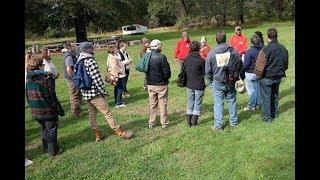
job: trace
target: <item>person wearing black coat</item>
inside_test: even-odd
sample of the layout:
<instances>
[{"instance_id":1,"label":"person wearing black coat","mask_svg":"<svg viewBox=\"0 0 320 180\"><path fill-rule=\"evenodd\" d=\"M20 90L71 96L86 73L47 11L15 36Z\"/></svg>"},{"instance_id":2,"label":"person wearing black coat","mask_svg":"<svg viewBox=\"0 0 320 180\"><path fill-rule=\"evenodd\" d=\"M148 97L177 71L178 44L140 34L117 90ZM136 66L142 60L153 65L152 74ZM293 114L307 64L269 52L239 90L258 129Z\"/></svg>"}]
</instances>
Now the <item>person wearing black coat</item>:
<instances>
[{"instance_id":1,"label":"person wearing black coat","mask_svg":"<svg viewBox=\"0 0 320 180\"><path fill-rule=\"evenodd\" d=\"M189 127L194 126L198 124L198 118L200 115L201 107L204 93L205 85L204 77L205 73L205 60L201 57L199 52L200 48L200 43L197 41L193 41L190 45L190 52L186 58L184 62L184 66L186 73L187 84L186 85L188 93L188 103L186 119L187 119L187 123Z\"/></svg>"},{"instance_id":2,"label":"person wearing black coat","mask_svg":"<svg viewBox=\"0 0 320 180\"><path fill-rule=\"evenodd\" d=\"M156 118L158 106L159 106L160 118L162 128L166 128L169 127L169 123L167 110L168 92L168 86L169 80L171 76L171 72L169 64L165 55L161 54L162 44L159 40L155 39L155 40L151 41L150 46L151 50L151 54L149 62L148 70L146 74L147 85L149 98L149 111L150 115L148 124L150 128L154 127L156 123Z\"/></svg>"}]
</instances>

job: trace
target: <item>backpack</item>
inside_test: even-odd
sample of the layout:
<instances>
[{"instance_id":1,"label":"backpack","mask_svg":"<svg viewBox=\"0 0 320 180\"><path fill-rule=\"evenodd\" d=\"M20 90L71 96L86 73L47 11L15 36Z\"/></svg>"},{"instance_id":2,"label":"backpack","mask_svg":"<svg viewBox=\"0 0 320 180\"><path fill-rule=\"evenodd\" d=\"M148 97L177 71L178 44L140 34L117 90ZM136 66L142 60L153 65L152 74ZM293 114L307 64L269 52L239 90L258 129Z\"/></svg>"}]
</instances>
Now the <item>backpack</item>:
<instances>
[{"instance_id":1,"label":"backpack","mask_svg":"<svg viewBox=\"0 0 320 180\"><path fill-rule=\"evenodd\" d=\"M228 52L232 53L231 54L230 59L227 65L224 67L225 69L226 74L227 82L229 82L229 84L234 85L238 81L243 68L243 63L239 54L231 47L227 48L232 50Z\"/></svg>"},{"instance_id":2,"label":"backpack","mask_svg":"<svg viewBox=\"0 0 320 180\"><path fill-rule=\"evenodd\" d=\"M76 63L74 67L75 71L74 77L73 78L73 82L75 86L79 89L87 90L91 89L92 81L92 79L87 72L84 65L84 61L85 59L89 59L89 57L87 58L79 59Z\"/></svg>"},{"instance_id":3,"label":"backpack","mask_svg":"<svg viewBox=\"0 0 320 180\"><path fill-rule=\"evenodd\" d=\"M151 56L151 52L146 52L143 56L139 61L135 68L137 70L141 72L145 72L145 74L148 70L150 60Z\"/></svg>"}]
</instances>

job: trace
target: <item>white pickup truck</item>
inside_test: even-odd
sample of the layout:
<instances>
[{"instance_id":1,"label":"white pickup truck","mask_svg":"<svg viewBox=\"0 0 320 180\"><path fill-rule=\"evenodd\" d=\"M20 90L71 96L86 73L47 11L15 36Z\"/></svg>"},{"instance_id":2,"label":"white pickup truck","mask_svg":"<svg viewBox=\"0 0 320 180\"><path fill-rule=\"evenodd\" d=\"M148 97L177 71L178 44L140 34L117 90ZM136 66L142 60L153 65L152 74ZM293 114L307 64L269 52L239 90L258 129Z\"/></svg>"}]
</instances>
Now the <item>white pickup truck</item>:
<instances>
[{"instance_id":1,"label":"white pickup truck","mask_svg":"<svg viewBox=\"0 0 320 180\"><path fill-rule=\"evenodd\" d=\"M140 34L144 34L147 30L148 32L148 27L136 24L131 25L123 26L122 29L123 35L127 35Z\"/></svg>"}]
</instances>

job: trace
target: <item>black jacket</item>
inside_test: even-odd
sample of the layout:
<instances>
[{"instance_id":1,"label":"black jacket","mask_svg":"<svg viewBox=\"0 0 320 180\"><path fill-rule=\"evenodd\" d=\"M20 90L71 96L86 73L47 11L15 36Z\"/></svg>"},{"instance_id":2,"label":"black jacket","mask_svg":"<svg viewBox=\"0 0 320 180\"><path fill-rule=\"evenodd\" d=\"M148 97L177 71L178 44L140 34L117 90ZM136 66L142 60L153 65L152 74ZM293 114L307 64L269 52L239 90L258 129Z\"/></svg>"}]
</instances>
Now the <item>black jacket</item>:
<instances>
[{"instance_id":1,"label":"black jacket","mask_svg":"<svg viewBox=\"0 0 320 180\"><path fill-rule=\"evenodd\" d=\"M186 87L190 89L199 90L204 90L205 88L204 76L205 74L205 60L202 58L201 57L199 53L189 53L189 55L185 58L184 65L186 71L187 83Z\"/></svg>"},{"instance_id":2,"label":"black jacket","mask_svg":"<svg viewBox=\"0 0 320 180\"><path fill-rule=\"evenodd\" d=\"M146 74L147 84L150 85L167 85L171 76L171 73L170 66L165 55L162 54L156 50L152 50L151 53L152 53L150 58L148 70Z\"/></svg>"},{"instance_id":3,"label":"black jacket","mask_svg":"<svg viewBox=\"0 0 320 180\"><path fill-rule=\"evenodd\" d=\"M272 41L266 46L260 50L256 61L256 67L255 65L254 73L260 78L280 79L281 78L286 76L285 72L288 68L288 52L286 48L278 42L276 41Z\"/></svg>"}]
</instances>

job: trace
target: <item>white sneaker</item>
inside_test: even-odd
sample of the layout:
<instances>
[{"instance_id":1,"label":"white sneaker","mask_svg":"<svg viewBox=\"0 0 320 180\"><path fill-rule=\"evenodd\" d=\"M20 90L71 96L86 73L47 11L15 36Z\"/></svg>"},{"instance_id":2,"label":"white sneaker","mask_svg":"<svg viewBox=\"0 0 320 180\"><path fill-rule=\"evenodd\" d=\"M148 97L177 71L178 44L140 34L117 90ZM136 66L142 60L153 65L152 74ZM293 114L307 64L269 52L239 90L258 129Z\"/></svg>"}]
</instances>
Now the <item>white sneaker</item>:
<instances>
[{"instance_id":1,"label":"white sneaker","mask_svg":"<svg viewBox=\"0 0 320 180\"><path fill-rule=\"evenodd\" d=\"M28 160L30 159L25 158L25 166L27 166L34 163L32 162L34 161Z\"/></svg>"},{"instance_id":2,"label":"white sneaker","mask_svg":"<svg viewBox=\"0 0 320 180\"><path fill-rule=\"evenodd\" d=\"M256 109L254 108L252 108L246 107L245 106L244 111L252 111Z\"/></svg>"},{"instance_id":3,"label":"white sneaker","mask_svg":"<svg viewBox=\"0 0 320 180\"><path fill-rule=\"evenodd\" d=\"M116 108L122 108L127 106L124 104L119 104L121 105L116 105Z\"/></svg>"}]
</instances>

